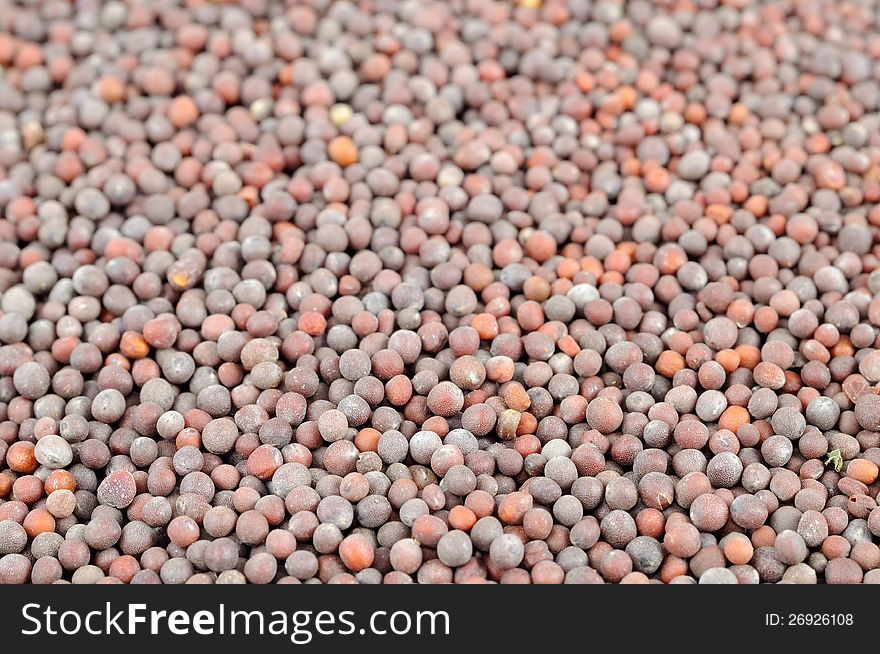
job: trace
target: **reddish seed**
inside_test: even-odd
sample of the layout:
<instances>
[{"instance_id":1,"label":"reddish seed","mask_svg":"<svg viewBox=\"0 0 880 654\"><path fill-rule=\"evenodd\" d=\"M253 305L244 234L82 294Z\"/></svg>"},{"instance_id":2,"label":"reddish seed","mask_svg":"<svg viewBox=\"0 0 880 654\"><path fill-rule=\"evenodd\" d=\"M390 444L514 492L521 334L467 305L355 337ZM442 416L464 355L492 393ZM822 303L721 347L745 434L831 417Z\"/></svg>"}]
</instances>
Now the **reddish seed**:
<instances>
[{"instance_id":1,"label":"reddish seed","mask_svg":"<svg viewBox=\"0 0 880 654\"><path fill-rule=\"evenodd\" d=\"M366 537L358 534L353 534L343 539L339 546L339 554L342 561L349 569L358 572L370 566L374 559L375 553L372 545Z\"/></svg>"},{"instance_id":2,"label":"reddish seed","mask_svg":"<svg viewBox=\"0 0 880 654\"><path fill-rule=\"evenodd\" d=\"M331 159L342 167L350 166L358 161L358 154L357 149L352 139L346 136L341 136L333 139L328 145L327 151Z\"/></svg>"}]
</instances>

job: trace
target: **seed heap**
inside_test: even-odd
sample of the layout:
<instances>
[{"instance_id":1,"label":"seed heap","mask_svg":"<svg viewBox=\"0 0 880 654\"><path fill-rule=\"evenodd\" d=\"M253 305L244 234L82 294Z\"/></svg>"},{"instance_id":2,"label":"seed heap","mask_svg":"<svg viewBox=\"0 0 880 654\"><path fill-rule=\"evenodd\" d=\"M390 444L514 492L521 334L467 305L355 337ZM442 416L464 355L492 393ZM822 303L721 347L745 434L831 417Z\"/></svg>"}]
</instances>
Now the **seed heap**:
<instances>
[{"instance_id":1,"label":"seed heap","mask_svg":"<svg viewBox=\"0 0 880 654\"><path fill-rule=\"evenodd\" d=\"M644 0L442 0L176 2L46 0L39 3L0 2L0 583L842 583L880 583L880 82L880 24L870 0L705 0L697 3Z\"/></svg>"}]
</instances>

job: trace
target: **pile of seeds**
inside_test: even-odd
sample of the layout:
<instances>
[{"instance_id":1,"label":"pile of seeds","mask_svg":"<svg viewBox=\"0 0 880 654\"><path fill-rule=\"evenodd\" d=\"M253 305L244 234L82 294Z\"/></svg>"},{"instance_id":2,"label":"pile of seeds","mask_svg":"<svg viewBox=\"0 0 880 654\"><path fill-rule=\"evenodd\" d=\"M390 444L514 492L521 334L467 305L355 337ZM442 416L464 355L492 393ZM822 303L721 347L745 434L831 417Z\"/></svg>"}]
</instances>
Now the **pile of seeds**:
<instances>
[{"instance_id":1,"label":"pile of seeds","mask_svg":"<svg viewBox=\"0 0 880 654\"><path fill-rule=\"evenodd\" d=\"M454 0L290 1L0 0L0 583L150 583L880 583L880 269L880 18L873 0Z\"/></svg>"}]
</instances>

